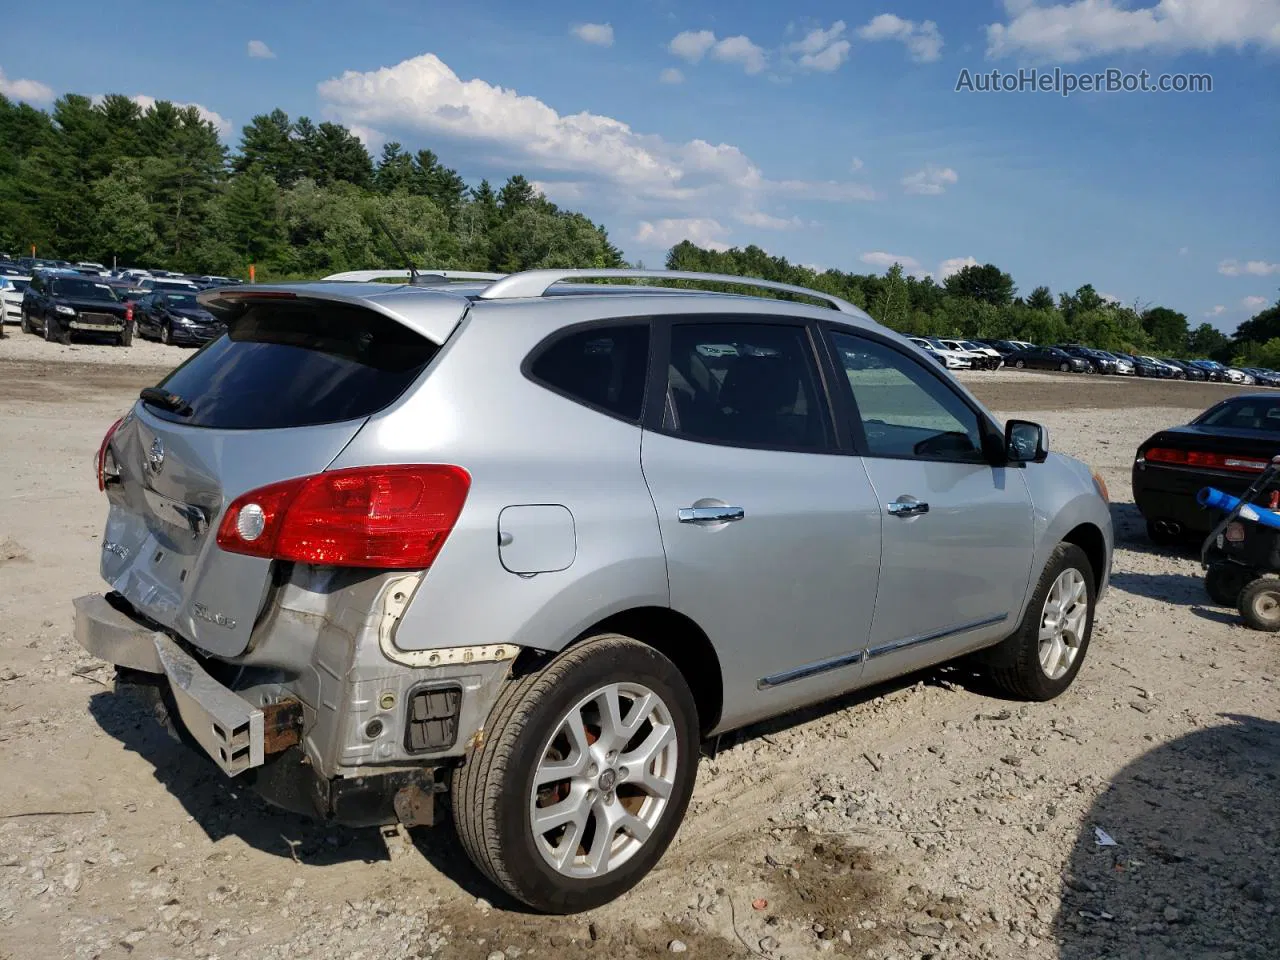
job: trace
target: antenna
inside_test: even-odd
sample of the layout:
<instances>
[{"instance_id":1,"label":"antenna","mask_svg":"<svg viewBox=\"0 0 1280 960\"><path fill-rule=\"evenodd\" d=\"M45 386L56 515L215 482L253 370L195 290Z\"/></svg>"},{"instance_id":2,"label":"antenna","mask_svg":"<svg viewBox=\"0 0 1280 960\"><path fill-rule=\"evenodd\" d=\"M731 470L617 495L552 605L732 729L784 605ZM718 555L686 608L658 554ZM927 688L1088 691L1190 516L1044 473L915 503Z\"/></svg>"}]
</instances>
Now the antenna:
<instances>
[{"instance_id":1,"label":"antenna","mask_svg":"<svg viewBox=\"0 0 1280 960\"><path fill-rule=\"evenodd\" d=\"M375 222L386 236L401 259L406 265L409 275L410 286L418 283L419 277L410 257L406 253L402 246L386 225L381 216L374 214Z\"/></svg>"}]
</instances>

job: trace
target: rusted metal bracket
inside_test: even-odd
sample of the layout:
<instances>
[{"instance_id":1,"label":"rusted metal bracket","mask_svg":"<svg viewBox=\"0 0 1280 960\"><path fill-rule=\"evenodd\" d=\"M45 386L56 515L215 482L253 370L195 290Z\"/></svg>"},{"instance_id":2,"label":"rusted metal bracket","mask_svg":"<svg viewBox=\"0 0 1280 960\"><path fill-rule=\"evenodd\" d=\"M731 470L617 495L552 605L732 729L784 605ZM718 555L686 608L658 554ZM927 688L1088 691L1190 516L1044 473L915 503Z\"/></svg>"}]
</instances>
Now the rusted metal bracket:
<instances>
[{"instance_id":1,"label":"rusted metal bracket","mask_svg":"<svg viewBox=\"0 0 1280 960\"><path fill-rule=\"evenodd\" d=\"M303 717L302 704L296 700L287 700L262 706L264 734L264 754L269 755L279 753L300 743L303 726Z\"/></svg>"}]
</instances>

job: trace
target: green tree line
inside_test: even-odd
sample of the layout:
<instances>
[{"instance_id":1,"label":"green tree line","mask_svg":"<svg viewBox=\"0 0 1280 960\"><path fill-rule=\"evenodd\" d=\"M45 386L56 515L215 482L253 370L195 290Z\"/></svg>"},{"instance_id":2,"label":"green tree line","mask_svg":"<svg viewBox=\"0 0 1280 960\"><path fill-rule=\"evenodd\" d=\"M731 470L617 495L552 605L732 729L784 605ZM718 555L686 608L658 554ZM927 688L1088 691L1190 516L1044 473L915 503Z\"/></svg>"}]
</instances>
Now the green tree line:
<instances>
[{"instance_id":1,"label":"green tree line","mask_svg":"<svg viewBox=\"0 0 1280 960\"><path fill-rule=\"evenodd\" d=\"M378 224L384 223L416 265L502 272L542 267L618 267L626 264L601 225L547 201L518 173L498 188L483 180L473 187L428 149L407 152L400 143L386 143L376 160L350 130L339 124L291 118L279 109L252 118L232 152L196 108L160 101L145 108L126 96L62 96L48 112L0 96L0 250L44 256L244 277L253 263L260 278L312 278L341 270L401 266L401 258ZM1041 343L1080 342L1104 349L1182 357L1213 357L1222 361L1280 368L1280 302L1256 314L1229 338L1206 322L1195 326L1174 308L1110 302L1089 285L1055 295L1042 285L1021 296L1011 276L992 264L968 266L941 282L908 275L897 264L882 275L804 268L753 246L712 252L685 241L668 251L667 268L755 276L823 290L852 301L895 330L917 334L1021 339Z\"/></svg>"},{"instance_id":2,"label":"green tree line","mask_svg":"<svg viewBox=\"0 0 1280 960\"><path fill-rule=\"evenodd\" d=\"M967 266L938 283L931 276L911 277L896 263L882 275L860 274L833 269L818 271L769 254L756 246L719 251L703 249L686 240L669 250L666 268L749 276L806 287L839 296L866 310L876 320L897 331L916 335L1024 340L1040 344L1079 343L1106 350L1180 358L1214 358L1223 362L1280 368L1280 301L1243 324L1232 338L1205 322L1192 327L1185 314L1164 306L1127 305L1106 299L1090 284L1054 296L1048 286L1038 286L1022 297L1010 275L991 264Z\"/></svg>"},{"instance_id":3,"label":"green tree line","mask_svg":"<svg viewBox=\"0 0 1280 960\"><path fill-rule=\"evenodd\" d=\"M312 277L343 270L401 266L401 258L378 224L381 220L416 264L456 269L510 271L540 267L621 266L625 262L603 228L579 213L560 209L541 196L523 176L514 175L498 188L485 181L472 188L429 149L410 154L397 143L386 143L376 163L359 139L342 125L290 119L281 109L256 117L243 130L238 151L231 153L194 107L183 108L161 101L145 109L128 97L113 94L97 100L66 94L47 112L0 97L0 249L20 256L34 246L39 256L244 277L251 263L261 278Z\"/></svg>"}]
</instances>

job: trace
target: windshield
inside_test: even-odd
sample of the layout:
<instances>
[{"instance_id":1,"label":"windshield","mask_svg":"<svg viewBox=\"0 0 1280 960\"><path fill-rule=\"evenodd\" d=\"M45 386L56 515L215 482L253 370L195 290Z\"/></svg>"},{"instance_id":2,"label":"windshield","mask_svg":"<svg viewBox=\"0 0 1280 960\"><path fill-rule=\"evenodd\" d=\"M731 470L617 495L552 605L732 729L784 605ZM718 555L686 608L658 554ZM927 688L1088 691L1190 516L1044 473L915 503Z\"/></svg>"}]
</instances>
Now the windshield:
<instances>
[{"instance_id":1,"label":"windshield","mask_svg":"<svg viewBox=\"0 0 1280 960\"><path fill-rule=\"evenodd\" d=\"M57 278L53 284L53 294L70 298L116 302L118 298L112 288L106 284L85 279L67 278Z\"/></svg>"},{"instance_id":2,"label":"windshield","mask_svg":"<svg viewBox=\"0 0 1280 960\"><path fill-rule=\"evenodd\" d=\"M966 350L981 352L983 348L981 346L970 341L959 341L960 347Z\"/></svg>"},{"instance_id":3,"label":"windshield","mask_svg":"<svg viewBox=\"0 0 1280 960\"><path fill-rule=\"evenodd\" d=\"M164 297L165 301L171 306L188 308L195 308L200 306L196 294L192 293L167 293Z\"/></svg>"}]
</instances>

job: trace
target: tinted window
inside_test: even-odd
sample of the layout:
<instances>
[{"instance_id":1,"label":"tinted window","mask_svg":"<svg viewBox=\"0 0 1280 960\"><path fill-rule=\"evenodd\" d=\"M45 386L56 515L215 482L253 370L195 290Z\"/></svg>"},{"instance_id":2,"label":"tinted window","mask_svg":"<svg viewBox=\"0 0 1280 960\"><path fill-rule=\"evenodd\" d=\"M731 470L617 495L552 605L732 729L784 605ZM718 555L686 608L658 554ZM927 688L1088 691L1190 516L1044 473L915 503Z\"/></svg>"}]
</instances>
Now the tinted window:
<instances>
[{"instance_id":1,"label":"tinted window","mask_svg":"<svg viewBox=\"0 0 1280 960\"><path fill-rule=\"evenodd\" d=\"M152 407L153 414L181 423L228 429L296 427L368 417L392 402L415 380L437 351L437 346L394 320L361 308L337 304L300 301L250 305L244 313L231 319L228 332L198 352L161 382L164 389L183 398L191 408L187 417Z\"/></svg>"},{"instance_id":2,"label":"tinted window","mask_svg":"<svg viewBox=\"0 0 1280 960\"><path fill-rule=\"evenodd\" d=\"M973 461L982 461L979 417L965 402L919 362L881 343L838 332L832 338L854 396L870 456Z\"/></svg>"},{"instance_id":3,"label":"tinted window","mask_svg":"<svg viewBox=\"0 0 1280 960\"><path fill-rule=\"evenodd\" d=\"M1193 423L1233 429L1272 431L1280 431L1280 397L1275 400L1253 398L1244 398L1237 400L1229 401L1217 408L1209 411Z\"/></svg>"},{"instance_id":4,"label":"tinted window","mask_svg":"<svg viewBox=\"0 0 1280 960\"><path fill-rule=\"evenodd\" d=\"M710 323L673 325L664 429L689 439L738 445L804 450L823 449L828 443L828 431L817 371L807 332L800 327L757 324Z\"/></svg>"},{"instance_id":5,"label":"tinted window","mask_svg":"<svg viewBox=\"0 0 1280 960\"><path fill-rule=\"evenodd\" d=\"M196 294L192 293L166 293L163 298L170 306L192 308L199 306L198 300Z\"/></svg>"},{"instance_id":6,"label":"tinted window","mask_svg":"<svg viewBox=\"0 0 1280 960\"><path fill-rule=\"evenodd\" d=\"M528 369L532 377L569 398L634 422L639 421L643 404L649 352L649 328L647 324L589 328L570 333L555 341L538 353Z\"/></svg>"}]
</instances>

